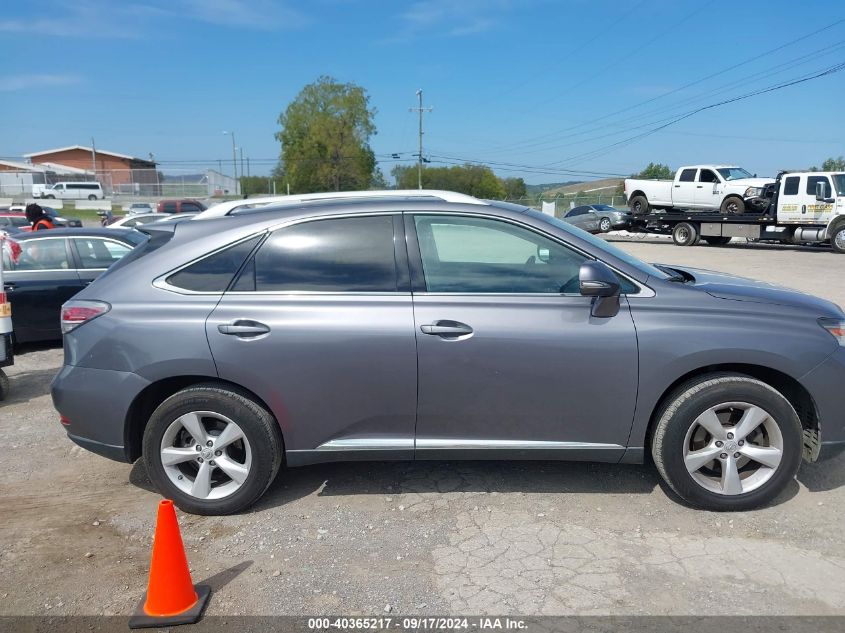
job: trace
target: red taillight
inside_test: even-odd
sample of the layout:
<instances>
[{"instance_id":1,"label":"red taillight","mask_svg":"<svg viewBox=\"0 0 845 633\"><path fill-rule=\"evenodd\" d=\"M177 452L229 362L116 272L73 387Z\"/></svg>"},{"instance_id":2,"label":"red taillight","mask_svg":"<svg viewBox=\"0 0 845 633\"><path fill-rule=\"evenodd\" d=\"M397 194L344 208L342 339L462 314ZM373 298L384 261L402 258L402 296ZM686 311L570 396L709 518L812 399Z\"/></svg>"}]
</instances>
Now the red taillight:
<instances>
[{"instance_id":1,"label":"red taillight","mask_svg":"<svg viewBox=\"0 0 845 633\"><path fill-rule=\"evenodd\" d=\"M60 423L65 426L70 426L71 422L68 418L63 415L60 415Z\"/></svg>"},{"instance_id":2,"label":"red taillight","mask_svg":"<svg viewBox=\"0 0 845 633\"><path fill-rule=\"evenodd\" d=\"M61 318L61 327L63 333L67 333L79 326L107 312L111 308L107 303L96 301L71 301L67 303L62 307Z\"/></svg>"},{"instance_id":3,"label":"red taillight","mask_svg":"<svg viewBox=\"0 0 845 633\"><path fill-rule=\"evenodd\" d=\"M7 302L7 295L5 292L1 291L0 292L0 304L8 303Z\"/></svg>"}]
</instances>

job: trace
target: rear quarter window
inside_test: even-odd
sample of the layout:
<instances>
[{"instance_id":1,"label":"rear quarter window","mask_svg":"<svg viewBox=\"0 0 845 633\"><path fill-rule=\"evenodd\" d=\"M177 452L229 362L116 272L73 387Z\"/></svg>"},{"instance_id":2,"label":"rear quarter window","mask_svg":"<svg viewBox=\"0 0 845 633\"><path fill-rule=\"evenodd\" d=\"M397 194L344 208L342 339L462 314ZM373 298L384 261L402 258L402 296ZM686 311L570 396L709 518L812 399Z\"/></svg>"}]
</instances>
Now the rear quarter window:
<instances>
[{"instance_id":1,"label":"rear quarter window","mask_svg":"<svg viewBox=\"0 0 845 633\"><path fill-rule=\"evenodd\" d=\"M256 236L207 256L169 276L166 280L169 285L182 289L194 292L224 292L262 236Z\"/></svg>"}]
</instances>

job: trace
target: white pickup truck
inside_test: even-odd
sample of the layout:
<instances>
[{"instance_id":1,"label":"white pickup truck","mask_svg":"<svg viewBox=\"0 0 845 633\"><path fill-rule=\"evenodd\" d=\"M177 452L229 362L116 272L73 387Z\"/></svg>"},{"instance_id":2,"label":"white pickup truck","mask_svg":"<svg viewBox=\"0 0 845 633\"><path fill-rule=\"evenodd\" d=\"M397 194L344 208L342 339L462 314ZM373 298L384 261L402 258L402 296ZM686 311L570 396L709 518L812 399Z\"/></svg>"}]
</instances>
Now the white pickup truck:
<instances>
[{"instance_id":1,"label":"white pickup truck","mask_svg":"<svg viewBox=\"0 0 845 633\"><path fill-rule=\"evenodd\" d=\"M685 166L677 170L674 180L659 180L625 179L624 190L631 210L634 215L646 215L652 210L665 210L688 209L711 211L718 210L726 214L742 214L746 208L746 200L758 197L765 186L774 182L772 178L757 178L742 168L734 166L707 165Z\"/></svg>"}]
</instances>

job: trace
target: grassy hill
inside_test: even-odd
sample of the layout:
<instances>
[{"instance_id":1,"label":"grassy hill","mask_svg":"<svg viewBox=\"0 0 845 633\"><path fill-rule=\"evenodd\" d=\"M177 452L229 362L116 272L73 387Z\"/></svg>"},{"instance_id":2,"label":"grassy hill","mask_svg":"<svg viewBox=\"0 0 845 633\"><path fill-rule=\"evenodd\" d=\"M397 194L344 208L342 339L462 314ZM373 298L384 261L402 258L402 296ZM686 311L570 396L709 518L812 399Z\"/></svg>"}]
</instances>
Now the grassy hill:
<instances>
[{"instance_id":1,"label":"grassy hill","mask_svg":"<svg viewBox=\"0 0 845 633\"><path fill-rule=\"evenodd\" d=\"M623 182L623 178L610 178L605 179L576 183L566 183L559 186L550 188L542 193L547 196L562 195L573 195L579 192L608 194L612 194Z\"/></svg>"}]
</instances>

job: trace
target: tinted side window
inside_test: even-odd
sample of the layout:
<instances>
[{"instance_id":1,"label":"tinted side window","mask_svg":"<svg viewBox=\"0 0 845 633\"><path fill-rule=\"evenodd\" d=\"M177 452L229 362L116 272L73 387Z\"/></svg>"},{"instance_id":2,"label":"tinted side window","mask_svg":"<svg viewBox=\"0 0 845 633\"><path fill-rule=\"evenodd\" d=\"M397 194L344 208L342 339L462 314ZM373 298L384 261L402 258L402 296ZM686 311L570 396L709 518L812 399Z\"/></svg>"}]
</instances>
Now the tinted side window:
<instances>
[{"instance_id":1,"label":"tinted side window","mask_svg":"<svg viewBox=\"0 0 845 633\"><path fill-rule=\"evenodd\" d=\"M799 185L800 177L795 176L793 177L788 177L785 179L784 190L784 195L797 195L799 191Z\"/></svg>"},{"instance_id":2,"label":"tinted side window","mask_svg":"<svg viewBox=\"0 0 845 633\"><path fill-rule=\"evenodd\" d=\"M681 173L679 181L684 182L693 182L695 179L696 169L684 169Z\"/></svg>"},{"instance_id":3,"label":"tinted side window","mask_svg":"<svg viewBox=\"0 0 845 633\"><path fill-rule=\"evenodd\" d=\"M133 248L127 245L103 239L95 238L73 238L73 242L79 256L81 269L106 269L123 257Z\"/></svg>"},{"instance_id":4,"label":"tinted side window","mask_svg":"<svg viewBox=\"0 0 845 633\"><path fill-rule=\"evenodd\" d=\"M73 268L67 253L66 240L52 238L44 239L21 240L20 244L22 252L17 263L10 266L10 270L60 270ZM4 259L4 266L12 263Z\"/></svg>"},{"instance_id":5,"label":"tinted side window","mask_svg":"<svg viewBox=\"0 0 845 633\"><path fill-rule=\"evenodd\" d=\"M164 203L162 207L162 212L167 213L175 213L177 210L177 204L174 202L170 202L168 203Z\"/></svg>"},{"instance_id":6,"label":"tinted side window","mask_svg":"<svg viewBox=\"0 0 845 633\"><path fill-rule=\"evenodd\" d=\"M260 248L235 289L241 290L300 292L397 292L397 275L394 251L393 218L389 216L376 216L309 221L275 231Z\"/></svg>"},{"instance_id":7,"label":"tinted side window","mask_svg":"<svg viewBox=\"0 0 845 633\"><path fill-rule=\"evenodd\" d=\"M711 170L702 169L700 172L698 181L705 183L718 183L719 180L715 173Z\"/></svg>"},{"instance_id":8,"label":"tinted side window","mask_svg":"<svg viewBox=\"0 0 845 633\"><path fill-rule=\"evenodd\" d=\"M578 293L578 280L580 265L588 258L546 237L524 228L502 221L451 216L415 216L415 220L427 290L433 292L478 293Z\"/></svg>"},{"instance_id":9,"label":"tinted side window","mask_svg":"<svg viewBox=\"0 0 845 633\"><path fill-rule=\"evenodd\" d=\"M224 292L247 257L261 238L261 236L256 236L210 255L192 264L167 278L167 283L173 286L187 290L198 292Z\"/></svg>"},{"instance_id":10,"label":"tinted side window","mask_svg":"<svg viewBox=\"0 0 845 633\"><path fill-rule=\"evenodd\" d=\"M181 205L181 212L199 212L203 210L198 204L186 202Z\"/></svg>"},{"instance_id":11,"label":"tinted side window","mask_svg":"<svg viewBox=\"0 0 845 633\"><path fill-rule=\"evenodd\" d=\"M825 176L809 176L807 179L806 194L814 196L816 195L816 183L820 182L824 183L826 195L830 195L831 190L832 191L829 179Z\"/></svg>"}]
</instances>

